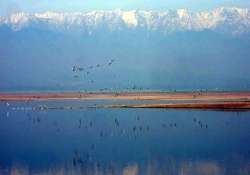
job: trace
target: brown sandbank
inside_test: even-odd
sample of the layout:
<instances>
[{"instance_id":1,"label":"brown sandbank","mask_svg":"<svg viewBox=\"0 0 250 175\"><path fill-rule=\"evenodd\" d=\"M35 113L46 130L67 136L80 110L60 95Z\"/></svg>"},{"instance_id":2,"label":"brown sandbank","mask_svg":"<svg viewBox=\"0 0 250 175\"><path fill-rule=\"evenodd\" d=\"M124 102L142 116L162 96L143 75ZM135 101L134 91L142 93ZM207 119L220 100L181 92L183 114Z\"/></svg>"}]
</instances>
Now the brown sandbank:
<instances>
[{"instance_id":1,"label":"brown sandbank","mask_svg":"<svg viewBox=\"0 0 250 175\"><path fill-rule=\"evenodd\" d=\"M246 110L250 110L250 102L209 102L203 103L205 102L194 103L190 102L190 103L174 103L156 104L135 104L117 105L106 105L102 107L107 108L163 108L182 109L201 109L228 110L235 110L239 109Z\"/></svg>"},{"instance_id":2,"label":"brown sandbank","mask_svg":"<svg viewBox=\"0 0 250 175\"><path fill-rule=\"evenodd\" d=\"M125 93L0 93L0 101L19 101L42 100L129 100L133 101L146 100L152 101L152 104L128 104L116 105L100 106L98 107L113 108L169 108L206 109L250 109L250 92L177 92L173 93L159 92L129 92ZM160 104L153 103L154 101L167 101ZM175 103L171 103L170 101L175 101Z\"/></svg>"},{"instance_id":3,"label":"brown sandbank","mask_svg":"<svg viewBox=\"0 0 250 175\"><path fill-rule=\"evenodd\" d=\"M193 101L210 100L215 101L213 100L228 101L250 101L250 92L203 92L205 93L197 92L178 92L174 93L156 92L130 92L126 93L0 93L0 101L16 101L39 100L72 100L76 99L89 100L165 100L172 101L170 100L179 101L189 101L189 100Z\"/></svg>"}]
</instances>

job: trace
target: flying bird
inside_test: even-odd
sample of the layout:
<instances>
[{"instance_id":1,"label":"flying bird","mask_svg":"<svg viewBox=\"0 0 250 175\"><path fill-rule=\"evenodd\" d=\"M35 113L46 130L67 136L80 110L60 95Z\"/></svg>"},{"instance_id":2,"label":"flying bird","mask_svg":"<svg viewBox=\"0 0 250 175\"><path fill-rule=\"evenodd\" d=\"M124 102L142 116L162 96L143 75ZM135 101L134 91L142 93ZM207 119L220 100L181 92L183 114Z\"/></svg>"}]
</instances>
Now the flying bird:
<instances>
[{"instance_id":1,"label":"flying bird","mask_svg":"<svg viewBox=\"0 0 250 175\"><path fill-rule=\"evenodd\" d=\"M77 68L76 66L73 66L72 69L73 72L76 72Z\"/></svg>"}]
</instances>

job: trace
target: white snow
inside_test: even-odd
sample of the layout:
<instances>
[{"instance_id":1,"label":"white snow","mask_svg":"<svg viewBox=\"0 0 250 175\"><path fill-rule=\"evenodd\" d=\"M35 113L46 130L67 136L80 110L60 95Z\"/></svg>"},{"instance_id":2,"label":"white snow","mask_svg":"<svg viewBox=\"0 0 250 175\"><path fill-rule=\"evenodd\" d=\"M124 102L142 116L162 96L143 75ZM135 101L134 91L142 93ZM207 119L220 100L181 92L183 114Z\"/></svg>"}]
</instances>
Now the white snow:
<instances>
[{"instance_id":1,"label":"white snow","mask_svg":"<svg viewBox=\"0 0 250 175\"><path fill-rule=\"evenodd\" d=\"M228 32L234 34L244 33L250 31L250 9L234 8L236 7L228 8L223 7L211 11L191 12L185 9L161 11L149 11L141 10L123 11L119 9L106 11L103 10L86 12L60 13L52 12L36 13L32 14L22 13L13 14L7 17L0 17L0 24L6 24L15 30L20 30L31 25L36 25L39 29L39 25L48 27L51 29L65 29L69 30L72 28L78 28L84 31L92 32L99 27L107 27L110 31L120 30L126 26L129 28L143 27L148 30L171 31L200 31L208 29L223 32Z\"/></svg>"}]
</instances>

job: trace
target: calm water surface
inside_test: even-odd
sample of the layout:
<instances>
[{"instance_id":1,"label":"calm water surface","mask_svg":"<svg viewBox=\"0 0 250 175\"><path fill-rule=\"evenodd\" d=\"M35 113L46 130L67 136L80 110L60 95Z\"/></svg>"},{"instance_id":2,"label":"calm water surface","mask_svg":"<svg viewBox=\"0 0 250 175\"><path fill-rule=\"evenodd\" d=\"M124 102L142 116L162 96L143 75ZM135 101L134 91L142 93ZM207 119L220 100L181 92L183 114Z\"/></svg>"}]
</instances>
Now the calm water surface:
<instances>
[{"instance_id":1,"label":"calm water surface","mask_svg":"<svg viewBox=\"0 0 250 175\"><path fill-rule=\"evenodd\" d=\"M135 175L139 174L202 175L245 175L250 174L250 112L234 112L187 110L145 109L94 109L84 108L80 110L31 110L31 108L39 105L56 106L89 106L103 104L103 101L41 101L37 102L0 102L0 175L17 174L116 174ZM104 103L122 103L113 101Z\"/></svg>"}]
</instances>

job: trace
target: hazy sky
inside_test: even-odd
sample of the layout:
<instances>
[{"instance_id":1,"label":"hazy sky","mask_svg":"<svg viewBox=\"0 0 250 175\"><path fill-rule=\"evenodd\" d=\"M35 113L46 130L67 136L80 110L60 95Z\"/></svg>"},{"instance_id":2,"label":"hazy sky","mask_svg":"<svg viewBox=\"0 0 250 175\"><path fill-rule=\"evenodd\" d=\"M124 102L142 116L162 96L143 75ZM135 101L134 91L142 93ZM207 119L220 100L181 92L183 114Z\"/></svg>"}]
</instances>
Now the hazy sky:
<instances>
[{"instance_id":1,"label":"hazy sky","mask_svg":"<svg viewBox=\"0 0 250 175\"><path fill-rule=\"evenodd\" d=\"M28 12L32 12L55 11L84 11L88 10L109 9L116 9L118 8L126 10L133 9L142 9L161 10L170 9L185 8L193 11L211 9L216 8L222 6L228 6L245 7L250 8L250 0L105 0L107 1L101 0L24 0L0 0L0 15L13 13L21 11Z\"/></svg>"}]
</instances>

